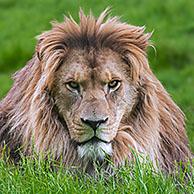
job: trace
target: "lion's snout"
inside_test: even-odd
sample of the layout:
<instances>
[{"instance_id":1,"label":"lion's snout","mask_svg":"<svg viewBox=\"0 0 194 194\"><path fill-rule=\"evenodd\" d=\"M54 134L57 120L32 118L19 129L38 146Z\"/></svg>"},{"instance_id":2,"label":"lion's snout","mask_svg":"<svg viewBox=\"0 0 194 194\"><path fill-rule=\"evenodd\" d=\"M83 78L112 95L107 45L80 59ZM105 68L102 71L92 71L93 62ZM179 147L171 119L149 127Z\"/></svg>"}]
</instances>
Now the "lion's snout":
<instances>
[{"instance_id":1,"label":"lion's snout","mask_svg":"<svg viewBox=\"0 0 194 194\"><path fill-rule=\"evenodd\" d=\"M108 119L109 119L108 117L96 119L89 117L83 117L85 118L80 118L82 126L83 126L83 130L86 132L82 135L86 138L83 138L81 143L90 141L91 140L93 139L91 138L97 138L98 140L99 141L108 142L108 140L101 138L98 137L101 136L101 132L102 134L104 130L106 130L108 123ZM90 133L88 132L89 130L90 132Z\"/></svg>"},{"instance_id":2,"label":"lion's snout","mask_svg":"<svg viewBox=\"0 0 194 194\"><path fill-rule=\"evenodd\" d=\"M108 117L104 118L106 119L96 119L98 120L93 119L81 118L82 123L83 123L88 126L92 128L93 129L95 134L96 134L96 130L102 125L100 124L104 124L108 121Z\"/></svg>"}]
</instances>

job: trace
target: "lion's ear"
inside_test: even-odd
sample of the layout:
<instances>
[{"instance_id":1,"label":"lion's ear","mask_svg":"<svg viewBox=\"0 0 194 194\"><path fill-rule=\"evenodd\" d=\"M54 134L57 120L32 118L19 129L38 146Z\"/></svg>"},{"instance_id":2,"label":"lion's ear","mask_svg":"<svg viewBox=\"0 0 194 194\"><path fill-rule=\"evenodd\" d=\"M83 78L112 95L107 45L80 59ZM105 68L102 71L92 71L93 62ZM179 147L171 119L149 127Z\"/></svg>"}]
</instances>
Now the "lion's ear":
<instances>
[{"instance_id":1,"label":"lion's ear","mask_svg":"<svg viewBox=\"0 0 194 194\"><path fill-rule=\"evenodd\" d=\"M37 58L41 61L43 57L43 49L42 48L45 43L44 43L48 37L49 33L49 31L46 31L37 36L36 37L37 40L36 49L35 48Z\"/></svg>"},{"instance_id":2,"label":"lion's ear","mask_svg":"<svg viewBox=\"0 0 194 194\"><path fill-rule=\"evenodd\" d=\"M43 38L38 38L38 42L35 49L36 53L36 55L40 62L42 59L42 55L40 50L41 44L43 40Z\"/></svg>"},{"instance_id":3,"label":"lion's ear","mask_svg":"<svg viewBox=\"0 0 194 194\"><path fill-rule=\"evenodd\" d=\"M143 33L145 29L141 29L141 28L138 30L139 26L138 28L134 28L138 31L136 33L135 31L133 35L131 32L131 39L129 43L126 48L126 51L123 56L122 54L122 59L130 66L131 70L131 75L132 80L137 81L141 81L143 74L145 77L146 72L149 73L150 71L150 69L146 54L147 48L147 47L151 45L149 41L149 37L150 38L152 34L150 33Z\"/></svg>"}]
</instances>

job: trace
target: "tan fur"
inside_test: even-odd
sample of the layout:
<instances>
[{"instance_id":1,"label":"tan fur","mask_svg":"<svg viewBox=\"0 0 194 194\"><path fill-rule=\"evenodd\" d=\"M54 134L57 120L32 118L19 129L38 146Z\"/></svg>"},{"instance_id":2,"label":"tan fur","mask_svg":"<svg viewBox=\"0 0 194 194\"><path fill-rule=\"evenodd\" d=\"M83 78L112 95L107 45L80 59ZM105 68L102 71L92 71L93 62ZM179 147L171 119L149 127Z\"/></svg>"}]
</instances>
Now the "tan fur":
<instances>
[{"instance_id":1,"label":"tan fur","mask_svg":"<svg viewBox=\"0 0 194 194\"><path fill-rule=\"evenodd\" d=\"M0 143L2 148L5 143L10 150L13 158L17 161L19 156L17 148L21 147L22 152L27 155L31 155L33 147L36 152L46 155L51 153L56 160L62 159L66 166L78 166L87 171L89 167L87 163L78 156L77 149L77 143L72 140L64 119L59 113L56 107L55 101L52 97L53 85L56 73L61 64L68 60L68 55L71 50L90 50L99 51L104 49L108 49L117 54L130 68L129 77L137 92L136 101L131 111L124 114L116 135L112 141L113 152L111 158L116 166L123 164L125 160L132 160L131 148L150 157L154 164L167 171L173 171L175 162L186 162L192 157L188 145L188 141L185 132L184 116L182 112L172 100L159 81L153 74L149 67L146 55L146 49L149 44L148 38L152 35L144 33L144 27L138 27L122 23L115 17L106 19L108 11L104 11L96 20L92 14L86 16L80 10L80 24L76 23L72 18L65 17L64 23L53 23L53 28L49 31L45 32L38 37L38 44L36 48L36 52L30 62L21 70L14 75L14 85L8 94L0 103Z\"/></svg>"}]
</instances>

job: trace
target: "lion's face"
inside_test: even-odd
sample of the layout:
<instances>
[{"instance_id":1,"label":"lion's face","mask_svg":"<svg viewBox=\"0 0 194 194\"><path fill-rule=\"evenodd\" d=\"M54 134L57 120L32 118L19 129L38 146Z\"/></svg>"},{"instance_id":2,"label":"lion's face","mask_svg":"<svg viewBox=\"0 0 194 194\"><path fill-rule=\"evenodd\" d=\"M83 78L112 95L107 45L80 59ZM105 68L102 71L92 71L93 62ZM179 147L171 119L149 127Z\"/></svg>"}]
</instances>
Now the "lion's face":
<instances>
[{"instance_id":1,"label":"lion's face","mask_svg":"<svg viewBox=\"0 0 194 194\"><path fill-rule=\"evenodd\" d=\"M53 94L56 106L58 107L59 113L65 121L70 134L70 138L78 144L78 151L80 156L104 158L105 153L111 155L112 149L111 144L118 132L123 116L131 111L136 101L137 94L136 89L130 77L130 67L122 60L118 54L108 49L104 49L99 51L71 50L67 56L64 63L59 68L56 73L53 90Z\"/></svg>"}]
</instances>

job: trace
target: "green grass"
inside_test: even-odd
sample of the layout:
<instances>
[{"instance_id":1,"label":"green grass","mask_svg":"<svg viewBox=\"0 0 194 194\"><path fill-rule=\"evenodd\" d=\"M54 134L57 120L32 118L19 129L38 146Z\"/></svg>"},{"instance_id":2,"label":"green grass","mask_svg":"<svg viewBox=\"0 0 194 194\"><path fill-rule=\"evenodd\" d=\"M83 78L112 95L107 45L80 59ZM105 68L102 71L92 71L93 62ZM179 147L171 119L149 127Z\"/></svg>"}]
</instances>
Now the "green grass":
<instances>
[{"instance_id":1,"label":"green grass","mask_svg":"<svg viewBox=\"0 0 194 194\"><path fill-rule=\"evenodd\" d=\"M24 159L17 168L11 165L8 166L4 161L0 161L0 168L1 172L0 177L0 192L4 194L21 193L37 193L41 194L48 193L73 193L71 194L82 193L111 193L115 194L118 193L140 193L151 194L160 193L165 194L192 193L194 190L194 178L190 174L186 177L184 173L180 172L172 176L165 175L160 172L156 172L150 162L146 161L146 163L141 163L137 156L135 165L128 165L115 170L115 174L107 178L107 174L103 172L97 171L99 172L95 178L87 175L83 175L79 170L76 174L60 165L52 171L50 167L51 163L50 161L46 162L40 159L31 160L27 159Z\"/></svg>"},{"instance_id":2,"label":"green grass","mask_svg":"<svg viewBox=\"0 0 194 194\"><path fill-rule=\"evenodd\" d=\"M72 16L78 19L77 13L80 7L87 11L91 8L96 16L107 6L112 6L112 15L122 15L122 20L135 25L146 25L148 31L154 31L152 41L156 48L156 53L151 49L149 49L149 58L150 64L154 72L175 101L181 108L184 112L186 116L187 132L192 150L194 151L194 64L194 14L193 10L194 4L194 0L169 0L165 1L157 0L132 0L128 1L120 0L109 0L103 1L95 0L91 1L87 0L72 1L68 0L60 0L56 1L50 0L0 0L0 98L3 98L11 87L12 82L10 78L12 73L23 66L32 56L36 42L34 37L44 31L50 29L49 21L54 20L63 21L63 14L71 13ZM90 178L83 174L73 175L68 171L61 168L58 172L53 172L37 161L35 165L30 161L22 164L20 168L11 165L7 165L4 161L0 161L0 193L194 193L194 181L193 177L185 183L181 174L176 178L166 176L160 173L154 173L152 167L145 165L140 167L136 165L132 167L124 167L119 170L114 177L111 177L107 182L101 173L97 180Z\"/></svg>"}]
</instances>

